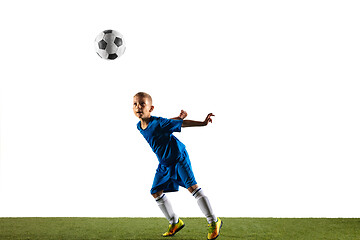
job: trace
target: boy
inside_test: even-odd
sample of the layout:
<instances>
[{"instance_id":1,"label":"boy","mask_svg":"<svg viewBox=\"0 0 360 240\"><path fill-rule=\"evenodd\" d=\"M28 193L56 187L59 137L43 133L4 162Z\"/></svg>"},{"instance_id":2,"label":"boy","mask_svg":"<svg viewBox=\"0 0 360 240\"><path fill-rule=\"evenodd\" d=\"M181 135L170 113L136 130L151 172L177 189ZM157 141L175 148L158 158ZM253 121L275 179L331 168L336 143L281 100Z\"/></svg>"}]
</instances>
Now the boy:
<instances>
[{"instance_id":1,"label":"boy","mask_svg":"<svg viewBox=\"0 0 360 240\"><path fill-rule=\"evenodd\" d=\"M172 236L179 231L185 226L184 222L174 213L171 204L164 193L178 191L179 186L187 188L197 201L200 208L206 217L209 224L208 240L216 239L219 235L222 222L219 218L216 218L213 212L209 201L202 190L196 183L192 170L190 160L184 145L171 133L176 132L180 132L182 127L205 126L212 121L211 117L214 116L211 112L203 122L188 120L184 120L188 114L182 110L179 116L175 118L169 119L151 116L151 113L154 109L151 96L143 92L138 92L133 99L133 109L135 116L141 120L137 123L137 128L147 141L157 156L159 161L151 191L152 195L170 224L167 232L162 235L165 237Z\"/></svg>"}]
</instances>

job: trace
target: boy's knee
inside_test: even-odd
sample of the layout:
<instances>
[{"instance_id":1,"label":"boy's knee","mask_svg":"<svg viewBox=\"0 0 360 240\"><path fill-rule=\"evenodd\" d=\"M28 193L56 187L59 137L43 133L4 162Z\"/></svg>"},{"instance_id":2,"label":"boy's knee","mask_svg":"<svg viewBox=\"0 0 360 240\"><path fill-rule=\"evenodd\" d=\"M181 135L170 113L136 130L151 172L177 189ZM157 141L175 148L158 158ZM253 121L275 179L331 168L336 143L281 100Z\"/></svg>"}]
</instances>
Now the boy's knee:
<instances>
[{"instance_id":1,"label":"boy's knee","mask_svg":"<svg viewBox=\"0 0 360 240\"><path fill-rule=\"evenodd\" d=\"M153 194L150 194L155 198L156 198L162 195L163 193L163 191L158 191L160 192L157 192Z\"/></svg>"},{"instance_id":2,"label":"boy's knee","mask_svg":"<svg viewBox=\"0 0 360 240\"><path fill-rule=\"evenodd\" d=\"M198 188L200 187L196 184L188 188L188 190L191 194L192 193Z\"/></svg>"}]
</instances>

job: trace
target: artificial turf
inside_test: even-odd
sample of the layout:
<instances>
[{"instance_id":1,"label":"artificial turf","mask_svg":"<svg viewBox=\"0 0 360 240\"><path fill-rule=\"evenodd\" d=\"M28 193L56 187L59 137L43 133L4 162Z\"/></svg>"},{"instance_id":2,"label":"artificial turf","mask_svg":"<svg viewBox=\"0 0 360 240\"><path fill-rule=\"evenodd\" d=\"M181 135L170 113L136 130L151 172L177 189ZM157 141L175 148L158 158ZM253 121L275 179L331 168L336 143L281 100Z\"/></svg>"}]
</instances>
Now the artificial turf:
<instances>
[{"instance_id":1,"label":"artificial turf","mask_svg":"<svg viewBox=\"0 0 360 240\"><path fill-rule=\"evenodd\" d=\"M160 235L167 230L168 222L162 218L0 218L0 240L95 240L137 239L148 240L165 239ZM222 218L224 223L219 239L268 240L313 240L334 239L360 240L360 218L296 218ZM184 229L177 233L172 239L187 239L191 240L206 239L207 233L207 224L204 218L182 218L186 225Z\"/></svg>"}]
</instances>

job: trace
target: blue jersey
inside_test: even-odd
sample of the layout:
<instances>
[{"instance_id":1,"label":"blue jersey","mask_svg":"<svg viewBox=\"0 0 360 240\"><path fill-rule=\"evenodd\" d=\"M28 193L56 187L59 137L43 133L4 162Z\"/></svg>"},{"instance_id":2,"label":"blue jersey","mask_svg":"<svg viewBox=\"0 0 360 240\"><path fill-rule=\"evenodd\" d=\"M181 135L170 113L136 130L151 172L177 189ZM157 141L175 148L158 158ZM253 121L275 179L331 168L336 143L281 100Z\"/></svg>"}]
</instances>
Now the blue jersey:
<instances>
[{"instance_id":1,"label":"blue jersey","mask_svg":"<svg viewBox=\"0 0 360 240\"><path fill-rule=\"evenodd\" d=\"M185 151L185 145L178 140L172 133L175 132L181 132L181 127L184 120L177 120L169 119L158 117L151 116L150 121L146 129L142 129L140 121L137 125L137 128L147 141L156 155L161 165L168 166L178 162L183 155Z\"/></svg>"}]
</instances>

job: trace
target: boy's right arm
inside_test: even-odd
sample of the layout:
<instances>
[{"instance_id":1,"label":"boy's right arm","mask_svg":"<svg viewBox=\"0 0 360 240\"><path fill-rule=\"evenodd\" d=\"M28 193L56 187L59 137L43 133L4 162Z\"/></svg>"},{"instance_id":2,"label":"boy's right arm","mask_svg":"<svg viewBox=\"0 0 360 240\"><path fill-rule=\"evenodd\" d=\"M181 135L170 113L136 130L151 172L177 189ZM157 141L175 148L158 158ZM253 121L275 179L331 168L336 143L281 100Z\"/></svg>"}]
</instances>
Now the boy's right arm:
<instances>
[{"instance_id":1,"label":"boy's right arm","mask_svg":"<svg viewBox=\"0 0 360 240\"><path fill-rule=\"evenodd\" d=\"M182 120L186 118L187 116L187 112L183 110L181 110L181 112L178 117L172 118L170 119L177 120Z\"/></svg>"}]
</instances>

